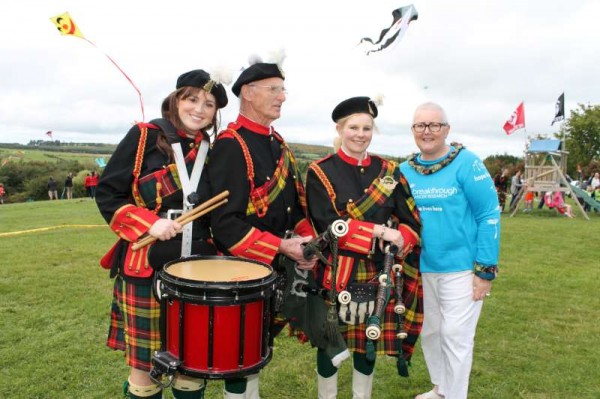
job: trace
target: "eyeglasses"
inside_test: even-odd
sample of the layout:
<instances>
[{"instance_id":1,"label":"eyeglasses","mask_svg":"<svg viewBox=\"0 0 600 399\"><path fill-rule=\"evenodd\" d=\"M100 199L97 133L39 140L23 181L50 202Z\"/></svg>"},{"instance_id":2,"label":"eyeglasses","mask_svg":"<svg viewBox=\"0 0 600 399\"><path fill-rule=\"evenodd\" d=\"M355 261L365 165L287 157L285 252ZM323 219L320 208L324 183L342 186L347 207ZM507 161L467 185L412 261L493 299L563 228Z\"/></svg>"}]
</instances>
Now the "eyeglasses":
<instances>
[{"instance_id":1,"label":"eyeglasses","mask_svg":"<svg viewBox=\"0 0 600 399\"><path fill-rule=\"evenodd\" d=\"M269 93L274 96L276 96L282 93L287 94L288 94L288 92L286 88L282 86L267 85L249 84L248 86L260 87L269 89Z\"/></svg>"},{"instance_id":2,"label":"eyeglasses","mask_svg":"<svg viewBox=\"0 0 600 399\"><path fill-rule=\"evenodd\" d=\"M412 129L417 133L421 133L425 132L426 128L430 128L429 129L430 132L435 133L440 132L441 128L449 125L446 123L439 123L434 122L430 123L417 123L412 125Z\"/></svg>"}]
</instances>

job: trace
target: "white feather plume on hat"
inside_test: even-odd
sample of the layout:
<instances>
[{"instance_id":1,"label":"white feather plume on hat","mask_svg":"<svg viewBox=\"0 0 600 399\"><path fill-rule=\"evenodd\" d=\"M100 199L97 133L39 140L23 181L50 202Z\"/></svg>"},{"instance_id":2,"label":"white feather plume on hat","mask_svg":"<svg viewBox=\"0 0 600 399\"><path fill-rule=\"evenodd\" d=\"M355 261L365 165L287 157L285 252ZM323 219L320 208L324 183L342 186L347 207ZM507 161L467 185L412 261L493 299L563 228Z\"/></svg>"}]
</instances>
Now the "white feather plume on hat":
<instances>
[{"instance_id":1,"label":"white feather plume on hat","mask_svg":"<svg viewBox=\"0 0 600 399\"><path fill-rule=\"evenodd\" d=\"M286 57L286 52L284 48L280 48L269 53L269 61L276 64L281 68L284 61Z\"/></svg>"},{"instance_id":2,"label":"white feather plume on hat","mask_svg":"<svg viewBox=\"0 0 600 399\"><path fill-rule=\"evenodd\" d=\"M256 54L251 54L248 59L248 63L250 66L258 63L262 63L263 62L261 57L260 56Z\"/></svg>"},{"instance_id":3,"label":"white feather plume on hat","mask_svg":"<svg viewBox=\"0 0 600 399\"><path fill-rule=\"evenodd\" d=\"M233 80L232 75L232 71L228 68L224 66L218 66L209 72L211 80L212 80L219 84L227 85L231 84L232 80Z\"/></svg>"},{"instance_id":4,"label":"white feather plume on hat","mask_svg":"<svg viewBox=\"0 0 600 399\"><path fill-rule=\"evenodd\" d=\"M382 105L383 105L385 96L381 93L379 93L371 98L371 99L375 104L378 107Z\"/></svg>"}]
</instances>

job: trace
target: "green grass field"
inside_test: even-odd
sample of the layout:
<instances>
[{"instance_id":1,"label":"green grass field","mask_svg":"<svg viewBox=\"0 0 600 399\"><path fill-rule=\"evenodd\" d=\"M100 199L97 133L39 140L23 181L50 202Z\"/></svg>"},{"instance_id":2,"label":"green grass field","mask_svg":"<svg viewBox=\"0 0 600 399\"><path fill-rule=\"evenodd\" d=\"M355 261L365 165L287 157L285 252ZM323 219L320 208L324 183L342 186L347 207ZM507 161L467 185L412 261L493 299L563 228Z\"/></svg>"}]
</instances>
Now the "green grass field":
<instances>
[{"instance_id":1,"label":"green grass field","mask_svg":"<svg viewBox=\"0 0 600 399\"><path fill-rule=\"evenodd\" d=\"M2 261L0 271L0 367L4 379L0 387L0 398L119 398L122 384L127 372L122 353L109 350L104 344L108 326L112 282L98 264L99 259L114 241L113 233L106 227L93 202L87 198L69 201L44 201L0 206L0 244ZM600 215L591 213L590 220L562 218L550 210L502 218L501 272L484 307L478 330L469 397L474 399L507 398L555 399L570 398L600 398L600 254L598 242ZM288 337L277 337L273 359L261 372L261 398L266 399L293 398L316 398L315 350ZM377 361L373 398L408 399L430 388L421 350L417 346L409 378L397 377L394 360L382 358ZM341 369L339 383L339 399L351 398L351 365L347 360ZM206 398L221 398L222 381L209 381Z\"/></svg>"},{"instance_id":2,"label":"green grass field","mask_svg":"<svg viewBox=\"0 0 600 399\"><path fill-rule=\"evenodd\" d=\"M66 161L78 161L83 163L90 162L94 162L95 158L100 157L108 158L107 154L82 153L53 151L37 149L31 149L17 150L0 147L0 159L8 158L10 157L12 162L16 162L45 161L49 162Z\"/></svg>"}]
</instances>

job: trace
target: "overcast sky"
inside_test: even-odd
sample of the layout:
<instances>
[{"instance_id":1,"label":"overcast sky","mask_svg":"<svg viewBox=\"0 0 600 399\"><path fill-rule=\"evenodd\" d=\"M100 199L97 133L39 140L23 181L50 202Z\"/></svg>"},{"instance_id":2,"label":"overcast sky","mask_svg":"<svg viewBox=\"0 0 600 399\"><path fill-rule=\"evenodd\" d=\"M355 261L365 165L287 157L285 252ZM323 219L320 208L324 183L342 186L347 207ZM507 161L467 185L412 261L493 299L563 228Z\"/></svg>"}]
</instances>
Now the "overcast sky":
<instances>
[{"instance_id":1,"label":"overcast sky","mask_svg":"<svg viewBox=\"0 0 600 399\"><path fill-rule=\"evenodd\" d=\"M416 0L412 2L419 14L397 46L366 57L356 46L362 37L378 38L379 32L392 22L391 11L410 2L383 0L217 1L59 0L5 0L0 3L0 13L5 16L0 28L0 142L9 143L46 139L45 132L51 130L55 139L63 141L117 143L142 115L137 92L105 55L112 57L142 92L147 121L159 116L160 101L174 89L177 76L196 67L209 70L222 66L231 70L234 79L253 53L267 60L271 52L283 48L288 56L283 64L289 93L281 118L273 124L288 141L330 145L335 132L330 116L333 107L345 98L358 95L385 96L376 121L381 133L373 138L371 151L402 157L417 151L409 128L415 107L425 101L436 101L446 108L451 126L450 139L461 142L482 157L494 154L522 155L526 136L557 133L561 123L551 125L558 96L565 91L567 117L579 104L600 104L600 1L498 0ZM98 47L76 37L61 36L49 19L67 10L84 35ZM502 126L520 102L525 101L526 128L507 137ZM235 118L239 104L229 89L230 104L222 113L223 124Z\"/></svg>"}]
</instances>

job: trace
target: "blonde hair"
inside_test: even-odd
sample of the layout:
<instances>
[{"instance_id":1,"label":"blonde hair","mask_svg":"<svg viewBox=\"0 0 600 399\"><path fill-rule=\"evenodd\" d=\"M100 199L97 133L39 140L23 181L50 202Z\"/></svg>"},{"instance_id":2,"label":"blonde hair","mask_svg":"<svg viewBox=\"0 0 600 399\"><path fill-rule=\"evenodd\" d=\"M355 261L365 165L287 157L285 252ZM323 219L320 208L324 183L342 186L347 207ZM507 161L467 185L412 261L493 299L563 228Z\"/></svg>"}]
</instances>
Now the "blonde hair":
<instances>
[{"instance_id":1,"label":"blonde hair","mask_svg":"<svg viewBox=\"0 0 600 399\"><path fill-rule=\"evenodd\" d=\"M333 149L334 153L337 153L341 146L341 138L339 134L333 139Z\"/></svg>"}]
</instances>

